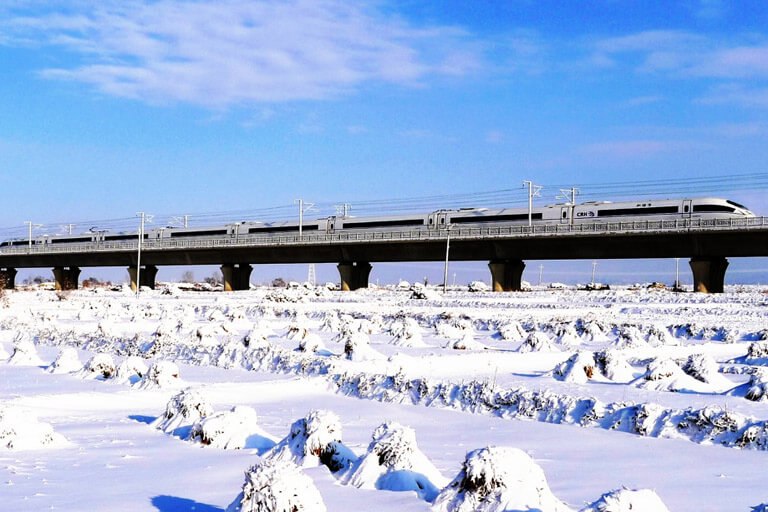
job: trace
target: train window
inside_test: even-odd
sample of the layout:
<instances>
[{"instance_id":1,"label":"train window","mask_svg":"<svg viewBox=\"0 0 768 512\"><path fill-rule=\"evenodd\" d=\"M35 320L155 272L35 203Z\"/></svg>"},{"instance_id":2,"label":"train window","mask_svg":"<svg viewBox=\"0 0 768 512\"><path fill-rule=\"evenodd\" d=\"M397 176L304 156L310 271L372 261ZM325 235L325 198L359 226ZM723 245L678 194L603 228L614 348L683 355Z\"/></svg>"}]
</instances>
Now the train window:
<instances>
[{"instance_id":1,"label":"train window","mask_svg":"<svg viewBox=\"0 0 768 512\"><path fill-rule=\"evenodd\" d=\"M563 219L567 218L567 211L563 211L562 214L562 218L565 218Z\"/></svg>"},{"instance_id":2,"label":"train window","mask_svg":"<svg viewBox=\"0 0 768 512\"><path fill-rule=\"evenodd\" d=\"M430 225L433 224L433 219L431 218L430 217L429 222Z\"/></svg>"},{"instance_id":3,"label":"train window","mask_svg":"<svg viewBox=\"0 0 768 512\"><path fill-rule=\"evenodd\" d=\"M441 218L440 220L440 224L444 224L445 222L445 218Z\"/></svg>"},{"instance_id":4,"label":"train window","mask_svg":"<svg viewBox=\"0 0 768 512\"><path fill-rule=\"evenodd\" d=\"M684 207L684 213L688 213L689 211L689 206L686 204Z\"/></svg>"}]
</instances>

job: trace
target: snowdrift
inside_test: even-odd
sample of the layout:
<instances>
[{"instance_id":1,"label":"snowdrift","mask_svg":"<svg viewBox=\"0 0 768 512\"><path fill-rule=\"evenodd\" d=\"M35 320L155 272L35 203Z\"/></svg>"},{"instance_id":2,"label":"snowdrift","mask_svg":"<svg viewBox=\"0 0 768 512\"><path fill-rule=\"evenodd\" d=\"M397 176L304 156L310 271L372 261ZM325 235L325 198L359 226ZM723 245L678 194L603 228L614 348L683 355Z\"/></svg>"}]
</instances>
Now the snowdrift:
<instances>
[{"instance_id":1,"label":"snowdrift","mask_svg":"<svg viewBox=\"0 0 768 512\"><path fill-rule=\"evenodd\" d=\"M326 508L320 494L311 478L303 474L295 464L288 460L272 459L259 461L246 472L243 490L227 508L225 512L325 512Z\"/></svg>"}]
</instances>

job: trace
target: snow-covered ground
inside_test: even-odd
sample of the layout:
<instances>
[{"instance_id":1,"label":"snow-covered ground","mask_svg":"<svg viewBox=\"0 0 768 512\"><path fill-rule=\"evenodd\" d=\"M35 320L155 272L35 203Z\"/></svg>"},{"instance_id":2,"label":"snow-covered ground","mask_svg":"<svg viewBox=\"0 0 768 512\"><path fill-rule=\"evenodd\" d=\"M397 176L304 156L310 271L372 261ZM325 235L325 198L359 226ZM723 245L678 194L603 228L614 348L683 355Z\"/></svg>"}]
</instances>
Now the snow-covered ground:
<instances>
[{"instance_id":1,"label":"snow-covered ground","mask_svg":"<svg viewBox=\"0 0 768 512\"><path fill-rule=\"evenodd\" d=\"M134 297L125 291L83 290L63 294L41 291L9 291L0 300L0 505L1 511L80 510L182 511L281 510L501 511L505 510L696 511L745 511L768 501L763 472L768 451L768 295L755 287L732 288L722 295L683 294L645 289L592 292L557 290L510 293L365 290L345 293L303 289L217 293L183 292L171 287Z\"/></svg>"}]
</instances>

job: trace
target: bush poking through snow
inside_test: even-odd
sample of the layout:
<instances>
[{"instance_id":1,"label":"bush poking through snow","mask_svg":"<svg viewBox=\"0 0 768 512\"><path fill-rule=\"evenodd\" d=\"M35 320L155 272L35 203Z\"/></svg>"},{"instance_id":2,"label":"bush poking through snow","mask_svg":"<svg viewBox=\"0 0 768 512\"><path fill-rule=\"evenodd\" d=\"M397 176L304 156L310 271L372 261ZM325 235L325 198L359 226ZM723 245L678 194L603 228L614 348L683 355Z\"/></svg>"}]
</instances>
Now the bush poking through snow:
<instances>
[{"instance_id":1,"label":"bush poking through snow","mask_svg":"<svg viewBox=\"0 0 768 512\"><path fill-rule=\"evenodd\" d=\"M193 424L210 415L215 411L202 393L195 389L188 388L180 392L171 398L167 404L165 413L156 419L151 425L167 433L171 433L176 429L182 426Z\"/></svg>"},{"instance_id":2,"label":"bush poking through snow","mask_svg":"<svg viewBox=\"0 0 768 512\"><path fill-rule=\"evenodd\" d=\"M422 336L420 327L416 319L407 317L394 320L391 324L389 330L391 335L394 337L393 344L405 347L418 347L425 346Z\"/></svg>"},{"instance_id":3,"label":"bush poking through snow","mask_svg":"<svg viewBox=\"0 0 768 512\"><path fill-rule=\"evenodd\" d=\"M44 364L38 355L32 337L24 332L17 334L13 343L13 353L8 361L8 364L22 366L40 366Z\"/></svg>"},{"instance_id":4,"label":"bush poking through snow","mask_svg":"<svg viewBox=\"0 0 768 512\"><path fill-rule=\"evenodd\" d=\"M135 383L147 373L148 369L147 365L145 363L143 358L136 356L130 356L118 365L116 372L116 379L121 382L126 382Z\"/></svg>"},{"instance_id":5,"label":"bush poking through snow","mask_svg":"<svg viewBox=\"0 0 768 512\"><path fill-rule=\"evenodd\" d=\"M346 359L353 361L361 361L379 359L383 357L382 355L371 348L369 338L366 334L359 332L354 332L345 340L344 353Z\"/></svg>"},{"instance_id":6,"label":"bush poking through snow","mask_svg":"<svg viewBox=\"0 0 768 512\"><path fill-rule=\"evenodd\" d=\"M77 350L73 347L65 347L60 352L55 361L48 367L47 371L54 374L70 373L79 371L83 369L83 365L79 358Z\"/></svg>"},{"instance_id":7,"label":"bush poking through snow","mask_svg":"<svg viewBox=\"0 0 768 512\"><path fill-rule=\"evenodd\" d=\"M595 362L597 367L604 376L609 379L616 382L628 382L634 378L634 370L627 362L622 353L616 349L605 349L607 350L596 352L594 355Z\"/></svg>"},{"instance_id":8,"label":"bush poking through snow","mask_svg":"<svg viewBox=\"0 0 768 512\"><path fill-rule=\"evenodd\" d=\"M316 334L312 333L308 333L299 341L298 350L302 352L311 352L313 353L319 350L324 350L325 348L321 338Z\"/></svg>"},{"instance_id":9,"label":"bush poking through snow","mask_svg":"<svg viewBox=\"0 0 768 512\"><path fill-rule=\"evenodd\" d=\"M647 489L636 490L622 489L618 489L605 494L598 500L584 508L579 512L669 512L669 510L654 491Z\"/></svg>"},{"instance_id":10,"label":"bush poking through snow","mask_svg":"<svg viewBox=\"0 0 768 512\"><path fill-rule=\"evenodd\" d=\"M519 347L518 351L521 353L536 352L540 351L555 352L560 351L552 342L548 335L539 331L535 331L528 336L523 344Z\"/></svg>"},{"instance_id":11,"label":"bush poking through snow","mask_svg":"<svg viewBox=\"0 0 768 512\"><path fill-rule=\"evenodd\" d=\"M207 415L199 419L193 426L189 435L189 439L215 448L230 449L255 448L264 451L276 445L265 432L258 427L256 411L250 407L244 406L236 406L231 410ZM256 444L249 443L249 439L259 438Z\"/></svg>"},{"instance_id":12,"label":"bush poking through snow","mask_svg":"<svg viewBox=\"0 0 768 512\"><path fill-rule=\"evenodd\" d=\"M711 383L719 377L717 362L709 355L703 354L695 354L690 356L682 368L685 373L702 382Z\"/></svg>"},{"instance_id":13,"label":"bush poking through snow","mask_svg":"<svg viewBox=\"0 0 768 512\"><path fill-rule=\"evenodd\" d=\"M376 489L396 491L413 491L427 501L433 501L441 487L446 484L446 480L417 446L414 430L396 423L385 423L376 428L367 452L351 469L344 482L360 488Z\"/></svg>"},{"instance_id":14,"label":"bush poking through snow","mask_svg":"<svg viewBox=\"0 0 768 512\"><path fill-rule=\"evenodd\" d=\"M175 363L168 361L157 361L150 366L146 373L136 385L141 389L149 389L166 388L178 386L180 382L179 375L179 368Z\"/></svg>"},{"instance_id":15,"label":"bush poking through snow","mask_svg":"<svg viewBox=\"0 0 768 512\"><path fill-rule=\"evenodd\" d=\"M768 368L755 368L752 373L749 383L749 388L746 393L745 398L754 401L768 401Z\"/></svg>"},{"instance_id":16,"label":"bush poking through snow","mask_svg":"<svg viewBox=\"0 0 768 512\"><path fill-rule=\"evenodd\" d=\"M509 447L488 447L468 453L459 473L449 485L441 491L435 500L433 510L440 512L502 512L510 510L552 512L565 512L570 510L551 493L542 470L526 453L518 449Z\"/></svg>"},{"instance_id":17,"label":"bush poking through snow","mask_svg":"<svg viewBox=\"0 0 768 512\"><path fill-rule=\"evenodd\" d=\"M505 341L520 342L526 339L528 335L519 322L513 320L510 322L499 327L499 337Z\"/></svg>"},{"instance_id":18,"label":"bush poking through snow","mask_svg":"<svg viewBox=\"0 0 768 512\"><path fill-rule=\"evenodd\" d=\"M295 464L287 460L262 460L257 463L246 472L243 490L231 504L227 507L226 512L325 512L326 508L318 491L311 478L303 474Z\"/></svg>"},{"instance_id":19,"label":"bush poking through snow","mask_svg":"<svg viewBox=\"0 0 768 512\"><path fill-rule=\"evenodd\" d=\"M111 355L102 353L98 353L89 359L84 366L81 372L81 376L84 378L90 378L104 380L110 379L115 376L116 369L114 361Z\"/></svg>"},{"instance_id":20,"label":"bush poking through snow","mask_svg":"<svg viewBox=\"0 0 768 512\"><path fill-rule=\"evenodd\" d=\"M304 467L324 465L334 472L347 468L352 460L356 458L352 452L341 443L341 426L338 416L329 411L321 410L313 410L306 417L296 421L292 424L290 434L264 455L265 459L287 460Z\"/></svg>"},{"instance_id":21,"label":"bush poking through snow","mask_svg":"<svg viewBox=\"0 0 768 512\"><path fill-rule=\"evenodd\" d=\"M595 376L596 368L596 364L593 355L588 352L580 352L575 354L567 360L557 365L553 371L553 375L556 379L568 382L585 383Z\"/></svg>"},{"instance_id":22,"label":"bush poking through snow","mask_svg":"<svg viewBox=\"0 0 768 512\"><path fill-rule=\"evenodd\" d=\"M0 448L24 450L37 449L47 447L68 444L63 436L54 432L52 427L49 423L40 422L33 416L16 408L0 405Z\"/></svg>"}]
</instances>

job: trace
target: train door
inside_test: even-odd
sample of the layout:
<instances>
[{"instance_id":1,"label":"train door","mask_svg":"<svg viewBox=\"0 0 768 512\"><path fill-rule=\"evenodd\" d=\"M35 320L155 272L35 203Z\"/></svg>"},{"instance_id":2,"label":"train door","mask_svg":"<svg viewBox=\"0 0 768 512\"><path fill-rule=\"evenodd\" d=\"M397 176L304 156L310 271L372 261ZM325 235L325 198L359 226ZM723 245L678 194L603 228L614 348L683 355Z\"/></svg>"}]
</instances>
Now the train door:
<instances>
[{"instance_id":1,"label":"train door","mask_svg":"<svg viewBox=\"0 0 768 512\"><path fill-rule=\"evenodd\" d=\"M429 215L428 227L432 229L447 229L447 213L443 211L439 211L433 213Z\"/></svg>"},{"instance_id":2,"label":"train door","mask_svg":"<svg viewBox=\"0 0 768 512\"><path fill-rule=\"evenodd\" d=\"M692 213L692 200L684 200L683 203L683 209L682 211L684 218L690 218Z\"/></svg>"},{"instance_id":3,"label":"train door","mask_svg":"<svg viewBox=\"0 0 768 512\"><path fill-rule=\"evenodd\" d=\"M334 233L335 229L335 224L336 218L335 216L331 216L326 219L326 234L330 234Z\"/></svg>"},{"instance_id":4,"label":"train door","mask_svg":"<svg viewBox=\"0 0 768 512\"><path fill-rule=\"evenodd\" d=\"M564 224L568 224L570 222L571 216L571 212L570 214L571 207L569 206L565 206L561 207L560 219L560 223Z\"/></svg>"}]
</instances>

